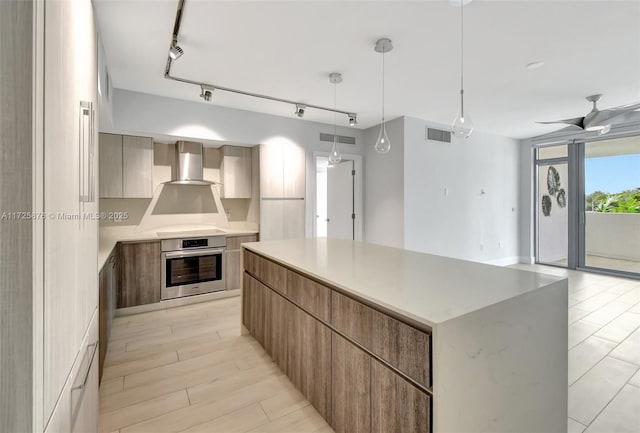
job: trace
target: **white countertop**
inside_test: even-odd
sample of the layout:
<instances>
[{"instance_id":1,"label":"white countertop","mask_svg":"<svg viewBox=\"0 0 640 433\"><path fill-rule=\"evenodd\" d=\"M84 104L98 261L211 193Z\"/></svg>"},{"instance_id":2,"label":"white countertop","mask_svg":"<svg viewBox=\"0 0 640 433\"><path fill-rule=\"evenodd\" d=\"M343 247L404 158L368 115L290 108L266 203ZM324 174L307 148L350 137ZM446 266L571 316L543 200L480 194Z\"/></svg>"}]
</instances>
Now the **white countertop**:
<instances>
[{"instance_id":1,"label":"white countertop","mask_svg":"<svg viewBox=\"0 0 640 433\"><path fill-rule=\"evenodd\" d=\"M252 235L259 232L256 230L229 228L219 228L211 226L191 226L181 226L161 227L143 231L139 230L139 226L116 226L100 227L99 232L98 265L98 269L101 270L116 244L120 242L143 241L178 238L219 235L232 236Z\"/></svg>"},{"instance_id":2,"label":"white countertop","mask_svg":"<svg viewBox=\"0 0 640 433\"><path fill-rule=\"evenodd\" d=\"M415 252L354 241L320 238L246 243L244 247L307 274L336 287L399 314L431 327L450 320L552 284L563 279L554 276Z\"/></svg>"}]
</instances>

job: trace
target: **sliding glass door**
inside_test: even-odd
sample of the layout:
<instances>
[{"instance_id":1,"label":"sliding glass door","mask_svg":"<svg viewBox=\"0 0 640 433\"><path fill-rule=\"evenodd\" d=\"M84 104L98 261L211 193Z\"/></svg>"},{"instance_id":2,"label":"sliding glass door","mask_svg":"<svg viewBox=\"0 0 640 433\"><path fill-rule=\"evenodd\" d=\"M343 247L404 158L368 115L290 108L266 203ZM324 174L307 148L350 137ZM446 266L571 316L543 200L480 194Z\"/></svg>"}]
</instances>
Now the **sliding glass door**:
<instances>
[{"instance_id":1,"label":"sliding glass door","mask_svg":"<svg viewBox=\"0 0 640 433\"><path fill-rule=\"evenodd\" d=\"M598 269L625 273L640 274L640 136L586 143L584 147L583 172L584 197L583 238L579 267Z\"/></svg>"},{"instance_id":2,"label":"sliding glass door","mask_svg":"<svg viewBox=\"0 0 640 433\"><path fill-rule=\"evenodd\" d=\"M585 142L574 142L567 144L536 148L535 172L536 200L535 206L536 234L536 263L577 269L594 270L628 276L640 276L640 136Z\"/></svg>"}]
</instances>

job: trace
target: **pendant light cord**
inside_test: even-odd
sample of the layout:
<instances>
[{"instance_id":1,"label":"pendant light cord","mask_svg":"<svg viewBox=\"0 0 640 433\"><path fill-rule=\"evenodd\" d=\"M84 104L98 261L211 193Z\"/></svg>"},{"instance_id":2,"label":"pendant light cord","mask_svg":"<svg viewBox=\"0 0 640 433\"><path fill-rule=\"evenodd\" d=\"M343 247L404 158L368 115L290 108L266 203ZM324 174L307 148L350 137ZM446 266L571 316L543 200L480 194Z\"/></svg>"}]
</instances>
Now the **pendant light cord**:
<instances>
[{"instance_id":1,"label":"pendant light cord","mask_svg":"<svg viewBox=\"0 0 640 433\"><path fill-rule=\"evenodd\" d=\"M383 50L382 55L382 124L384 127L385 119L385 53Z\"/></svg>"},{"instance_id":2,"label":"pendant light cord","mask_svg":"<svg viewBox=\"0 0 640 433\"><path fill-rule=\"evenodd\" d=\"M334 82L334 109L336 108L337 104L337 84L338 83ZM334 110L334 143L336 140L336 135L337 133L336 126L337 120L336 113Z\"/></svg>"},{"instance_id":3,"label":"pendant light cord","mask_svg":"<svg viewBox=\"0 0 640 433\"><path fill-rule=\"evenodd\" d=\"M460 43L461 47L460 51L461 55L460 60L461 85L460 93L461 97L461 116L464 117L464 77L463 79L464 73L464 11L464 7L463 0L460 0L460 6L461 10L460 12L461 38Z\"/></svg>"}]
</instances>

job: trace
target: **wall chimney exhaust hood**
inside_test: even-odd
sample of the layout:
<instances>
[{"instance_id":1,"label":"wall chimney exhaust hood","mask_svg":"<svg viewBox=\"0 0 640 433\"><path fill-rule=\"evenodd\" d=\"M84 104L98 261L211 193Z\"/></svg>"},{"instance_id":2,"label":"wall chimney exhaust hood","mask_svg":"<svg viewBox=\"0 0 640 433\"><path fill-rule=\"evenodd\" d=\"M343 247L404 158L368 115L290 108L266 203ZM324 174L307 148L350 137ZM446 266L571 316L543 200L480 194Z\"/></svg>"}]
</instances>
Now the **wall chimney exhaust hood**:
<instances>
[{"instance_id":1,"label":"wall chimney exhaust hood","mask_svg":"<svg viewBox=\"0 0 640 433\"><path fill-rule=\"evenodd\" d=\"M176 150L176 158L177 166L175 178L164 184L179 185L205 185L220 184L217 182L208 181L203 179L203 143L184 141L178 141L175 146Z\"/></svg>"}]
</instances>

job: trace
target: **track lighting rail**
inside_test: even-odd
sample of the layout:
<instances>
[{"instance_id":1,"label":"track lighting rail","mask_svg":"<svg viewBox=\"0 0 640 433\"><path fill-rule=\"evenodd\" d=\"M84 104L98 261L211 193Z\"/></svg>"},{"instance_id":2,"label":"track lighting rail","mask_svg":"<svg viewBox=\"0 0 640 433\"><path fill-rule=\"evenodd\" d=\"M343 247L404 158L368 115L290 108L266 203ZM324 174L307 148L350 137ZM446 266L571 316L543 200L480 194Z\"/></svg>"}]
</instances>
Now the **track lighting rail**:
<instances>
[{"instance_id":1,"label":"track lighting rail","mask_svg":"<svg viewBox=\"0 0 640 433\"><path fill-rule=\"evenodd\" d=\"M290 104L296 107L294 114L298 114L298 107L308 108L327 111L346 115L349 119L351 126L356 124L357 113L296 101L286 99L267 95L260 94L208 83L192 80L171 75L171 67L174 60L168 53L165 69L164 77L171 80L194 85L200 88L208 88L213 90L234 93L251 97L274 101L283 103ZM177 45L179 31L186 0L179 0L169 52Z\"/></svg>"}]
</instances>

